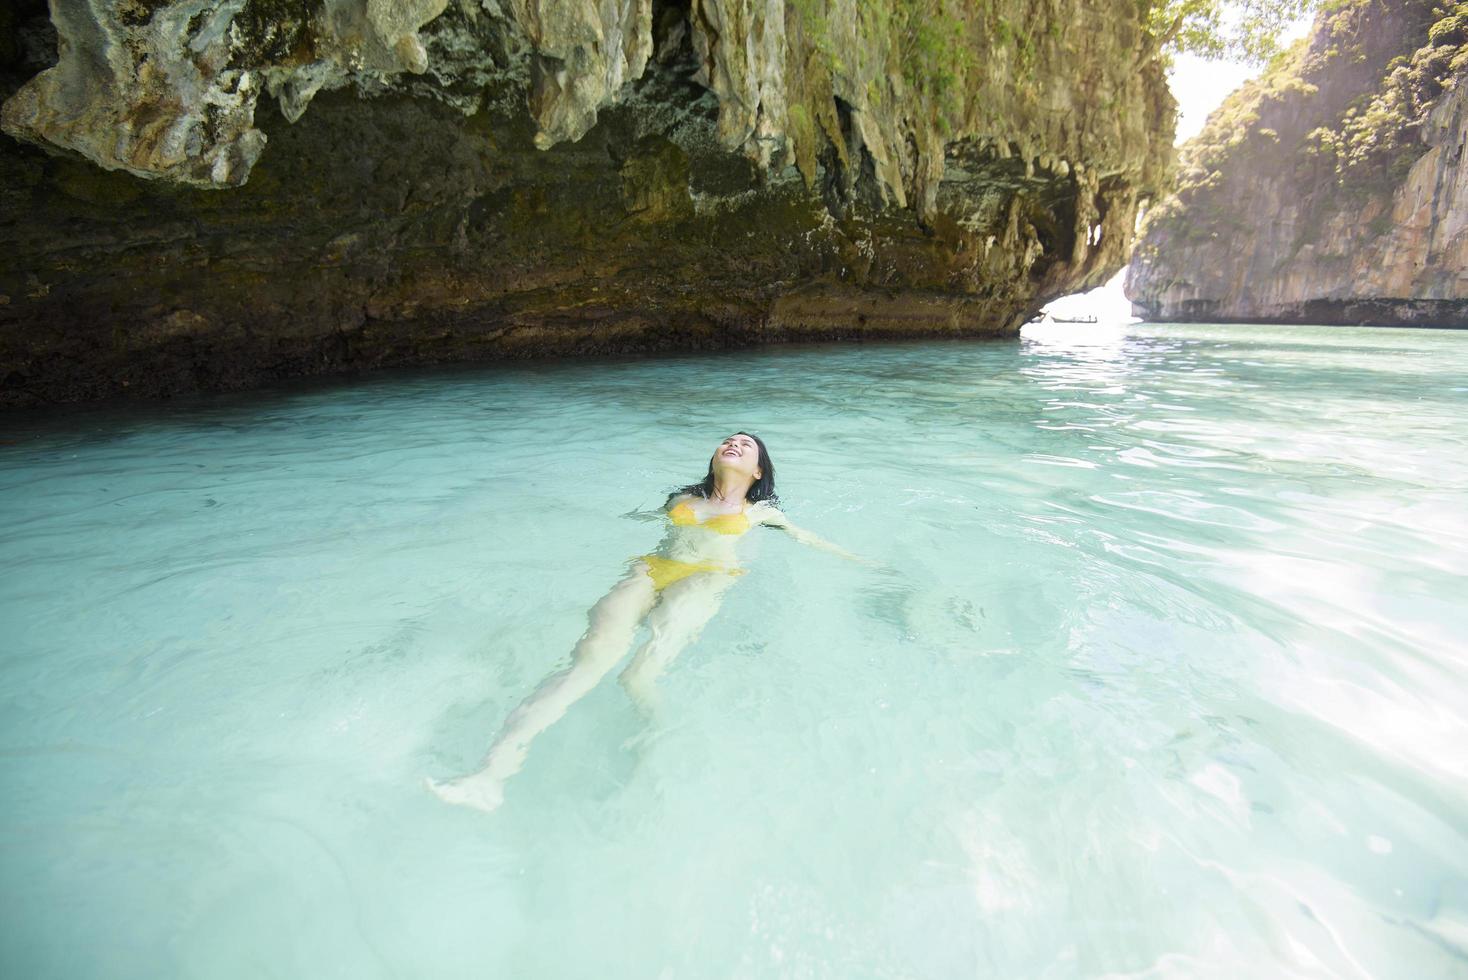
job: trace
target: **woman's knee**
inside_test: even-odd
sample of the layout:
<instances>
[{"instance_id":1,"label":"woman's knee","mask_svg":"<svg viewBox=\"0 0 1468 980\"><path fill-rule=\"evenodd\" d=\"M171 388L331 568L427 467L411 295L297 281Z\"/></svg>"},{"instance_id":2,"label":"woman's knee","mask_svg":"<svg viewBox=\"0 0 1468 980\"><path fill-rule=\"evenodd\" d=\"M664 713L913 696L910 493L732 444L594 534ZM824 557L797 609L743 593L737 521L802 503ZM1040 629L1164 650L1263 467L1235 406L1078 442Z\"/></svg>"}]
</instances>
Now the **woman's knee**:
<instances>
[{"instance_id":1,"label":"woman's knee","mask_svg":"<svg viewBox=\"0 0 1468 980\"><path fill-rule=\"evenodd\" d=\"M641 619L641 610L615 610L593 611L588 618L588 626L583 642L597 644L629 642Z\"/></svg>"}]
</instances>

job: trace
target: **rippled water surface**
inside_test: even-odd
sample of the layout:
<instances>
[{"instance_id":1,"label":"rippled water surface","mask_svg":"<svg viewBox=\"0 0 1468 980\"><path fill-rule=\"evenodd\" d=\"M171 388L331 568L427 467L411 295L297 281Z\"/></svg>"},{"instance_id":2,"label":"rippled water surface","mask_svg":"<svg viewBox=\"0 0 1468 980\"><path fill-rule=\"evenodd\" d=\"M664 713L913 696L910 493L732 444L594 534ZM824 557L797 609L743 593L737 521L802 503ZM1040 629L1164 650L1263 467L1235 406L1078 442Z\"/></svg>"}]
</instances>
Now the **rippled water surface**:
<instances>
[{"instance_id":1,"label":"rippled water surface","mask_svg":"<svg viewBox=\"0 0 1468 980\"><path fill-rule=\"evenodd\" d=\"M408 375L135 409L9 418L0 457L0 976L17 977L915 978L1124 976L1465 978L1468 963L1468 333L1141 325L1035 329L1017 343L853 346ZM714 619L662 678L663 715L646 723L610 677L541 737L495 814L445 805L422 782L472 770L510 709L567 660L591 606L662 533L628 514L700 475L716 441L737 427L766 438L791 518L886 567L859 566L762 528L741 542L748 566Z\"/></svg>"}]
</instances>

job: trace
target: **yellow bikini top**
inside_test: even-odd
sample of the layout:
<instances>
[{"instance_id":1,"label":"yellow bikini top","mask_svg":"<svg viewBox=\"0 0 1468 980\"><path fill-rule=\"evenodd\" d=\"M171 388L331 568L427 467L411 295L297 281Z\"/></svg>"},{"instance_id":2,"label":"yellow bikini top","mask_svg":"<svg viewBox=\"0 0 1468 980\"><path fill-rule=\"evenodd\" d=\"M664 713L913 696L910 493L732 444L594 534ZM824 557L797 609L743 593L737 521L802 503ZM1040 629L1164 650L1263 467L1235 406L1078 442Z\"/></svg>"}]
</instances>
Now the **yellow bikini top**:
<instances>
[{"instance_id":1,"label":"yellow bikini top","mask_svg":"<svg viewBox=\"0 0 1468 980\"><path fill-rule=\"evenodd\" d=\"M751 525L744 511L737 513L716 515L700 523L693 509L685 500L673 507L669 512L669 516L675 525L684 526L699 526L724 534L736 535L745 533ZM747 503L743 510L747 510Z\"/></svg>"}]
</instances>

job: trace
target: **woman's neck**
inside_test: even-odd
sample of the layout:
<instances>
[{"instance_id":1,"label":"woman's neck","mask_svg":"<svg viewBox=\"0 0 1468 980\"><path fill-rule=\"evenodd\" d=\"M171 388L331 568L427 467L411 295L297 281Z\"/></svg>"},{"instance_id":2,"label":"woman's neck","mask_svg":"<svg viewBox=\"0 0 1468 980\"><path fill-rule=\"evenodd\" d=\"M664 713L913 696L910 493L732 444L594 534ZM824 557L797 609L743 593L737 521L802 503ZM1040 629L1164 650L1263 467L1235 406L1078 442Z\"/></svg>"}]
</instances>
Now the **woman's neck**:
<instances>
[{"instance_id":1,"label":"woman's neck","mask_svg":"<svg viewBox=\"0 0 1468 980\"><path fill-rule=\"evenodd\" d=\"M747 479L727 478L716 475L713 490L709 498L726 505L743 505L753 481Z\"/></svg>"}]
</instances>

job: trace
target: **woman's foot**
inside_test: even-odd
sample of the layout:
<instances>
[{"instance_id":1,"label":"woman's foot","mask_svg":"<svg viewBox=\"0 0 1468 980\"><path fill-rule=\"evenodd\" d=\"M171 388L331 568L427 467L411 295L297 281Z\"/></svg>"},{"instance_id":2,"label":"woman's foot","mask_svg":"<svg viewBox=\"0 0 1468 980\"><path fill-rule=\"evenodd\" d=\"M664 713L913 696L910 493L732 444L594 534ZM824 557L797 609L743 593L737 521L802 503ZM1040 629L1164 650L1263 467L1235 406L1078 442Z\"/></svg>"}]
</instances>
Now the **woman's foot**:
<instances>
[{"instance_id":1,"label":"woman's foot","mask_svg":"<svg viewBox=\"0 0 1468 980\"><path fill-rule=\"evenodd\" d=\"M477 773L472 775L440 782L429 778L425 780L426 787L445 802L479 809L488 812L494 812L504 801L504 785L502 780L485 773Z\"/></svg>"}]
</instances>

